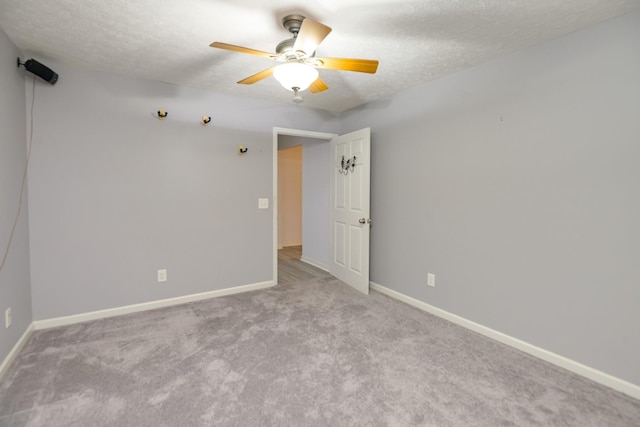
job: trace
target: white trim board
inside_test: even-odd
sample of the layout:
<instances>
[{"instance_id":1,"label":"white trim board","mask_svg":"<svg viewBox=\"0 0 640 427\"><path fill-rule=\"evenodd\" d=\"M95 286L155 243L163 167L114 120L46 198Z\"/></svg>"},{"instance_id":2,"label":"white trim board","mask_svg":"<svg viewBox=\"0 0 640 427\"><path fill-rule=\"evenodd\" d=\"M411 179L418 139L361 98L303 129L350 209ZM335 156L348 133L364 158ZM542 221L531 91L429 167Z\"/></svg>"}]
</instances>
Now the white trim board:
<instances>
[{"instance_id":1,"label":"white trim board","mask_svg":"<svg viewBox=\"0 0 640 427\"><path fill-rule=\"evenodd\" d=\"M374 290L400 301L478 333L560 367L628 395L636 399L640 399L640 386L582 364L578 362L523 341L469 320L393 290L371 281L369 286Z\"/></svg>"},{"instance_id":2,"label":"white trim board","mask_svg":"<svg viewBox=\"0 0 640 427\"><path fill-rule=\"evenodd\" d=\"M325 264L319 261L317 261L304 255L302 255L300 259L301 262L304 262L310 265L320 269L324 271L329 272L329 267Z\"/></svg>"},{"instance_id":3,"label":"white trim board","mask_svg":"<svg viewBox=\"0 0 640 427\"><path fill-rule=\"evenodd\" d=\"M21 337L8 354L5 358L0 365L0 381L14 360L29 338L34 330L34 325L32 322L27 328Z\"/></svg>"},{"instance_id":4,"label":"white trim board","mask_svg":"<svg viewBox=\"0 0 640 427\"><path fill-rule=\"evenodd\" d=\"M211 291L172 298L101 310L73 315L35 321L33 323L35 330L39 330L89 321L117 316L187 303L212 298L258 290L267 288L275 285L276 283L272 281L268 281L258 283Z\"/></svg>"}]
</instances>

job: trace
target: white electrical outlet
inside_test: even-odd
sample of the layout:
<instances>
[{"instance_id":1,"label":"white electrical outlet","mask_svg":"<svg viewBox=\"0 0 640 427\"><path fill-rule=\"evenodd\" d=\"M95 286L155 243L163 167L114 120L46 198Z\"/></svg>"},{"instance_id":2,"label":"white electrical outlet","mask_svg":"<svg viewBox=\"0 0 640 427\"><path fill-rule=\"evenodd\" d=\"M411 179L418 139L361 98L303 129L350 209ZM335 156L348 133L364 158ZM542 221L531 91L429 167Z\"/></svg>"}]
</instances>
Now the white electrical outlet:
<instances>
[{"instance_id":1,"label":"white electrical outlet","mask_svg":"<svg viewBox=\"0 0 640 427\"><path fill-rule=\"evenodd\" d=\"M5 314L5 328L9 328L11 326L12 322L12 308L10 307L6 309Z\"/></svg>"},{"instance_id":2,"label":"white electrical outlet","mask_svg":"<svg viewBox=\"0 0 640 427\"><path fill-rule=\"evenodd\" d=\"M428 286L435 287L435 274L429 273L428 272L427 278L427 282Z\"/></svg>"},{"instance_id":3,"label":"white electrical outlet","mask_svg":"<svg viewBox=\"0 0 640 427\"><path fill-rule=\"evenodd\" d=\"M167 270L165 269L159 269L161 270L157 270L157 281L160 282L166 282L167 280Z\"/></svg>"}]
</instances>

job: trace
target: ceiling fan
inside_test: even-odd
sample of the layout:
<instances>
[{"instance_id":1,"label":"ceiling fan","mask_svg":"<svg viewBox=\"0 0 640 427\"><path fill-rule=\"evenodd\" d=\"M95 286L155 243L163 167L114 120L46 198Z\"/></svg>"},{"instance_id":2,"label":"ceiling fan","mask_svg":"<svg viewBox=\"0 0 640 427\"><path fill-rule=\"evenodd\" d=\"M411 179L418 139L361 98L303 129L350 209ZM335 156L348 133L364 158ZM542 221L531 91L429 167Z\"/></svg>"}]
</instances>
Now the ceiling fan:
<instances>
[{"instance_id":1,"label":"ceiling fan","mask_svg":"<svg viewBox=\"0 0 640 427\"><path fill-rule=\"evenodd\" d=\"M293 102L300 103L303 99L298 92L308 89L313 93L321 92L329 88L319 76L317 68L360 72L374 74L377 70L378 60L346 58L321 58L315 57L316 49L332 30L330 27L301 15L287 15L282 20L283 27L293 34L292 38L283 41L276 46L276 53L272 53L229 44L220 42L214 42L209 45L216 48L270 58L283 63L283 64L266 69L237 82L239 84L253 84L273 75L285 88L294 92Z\"/></svg>"}]
</instances>

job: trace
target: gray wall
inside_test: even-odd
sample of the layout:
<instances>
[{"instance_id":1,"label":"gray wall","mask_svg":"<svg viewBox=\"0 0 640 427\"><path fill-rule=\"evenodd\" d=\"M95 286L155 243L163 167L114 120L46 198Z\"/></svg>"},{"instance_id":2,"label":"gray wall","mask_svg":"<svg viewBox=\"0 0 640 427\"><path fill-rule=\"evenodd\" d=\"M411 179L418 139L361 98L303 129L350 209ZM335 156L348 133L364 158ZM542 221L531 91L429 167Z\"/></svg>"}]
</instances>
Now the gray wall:
<instances>
[{"instance_id":1,"label":"gray wall","mask_svg":"<svg viewBox=\"0 0 640 427\"><path fill-rule=\"evenodd\" d=\"M49 64L62 76L56 86L37 85L34 146L29 182L31 269L34 319L42 319L271 280L272 211L257 210L257 197L271 197L272 130L273 126L343 133L368 126L372 127L372 201L371 280L479 323L640 385L640 286L640 199L640 143L640 56L636 45L640 37L640 16L637 12L345 113L341 121L331 114L294 106L224 96L193 89ZM13 61L17 53L5 36L0 34L0 109L0 242L6 241L26 151L24 82ZM0 359L6 355L30 322L28 236L24 216L20 221L7 268L0 273L0 310L11 304L14 310L14 328L0 331ZM168 268L169 281L161 286L154 281L156 268ZM150 116L160 107L171 113L163 123ZM213 115L213 126L204 128L197 124L202 114ZM436 273L436 288L426 287L426 272ZM241 157L236 154L237 145L249 146L249 154Z\"/></svg>"},{"instance_id":2,"label":"gray wall","mask_svg":"<svg viewBox=\"0 0 640 427\"><path fill-rule=\"evenodd\" d=\"M199 90L103 73L56 66L60 79L57 85L41 95L35 113L37 118L29 184L30 190L31 264L34 319L39 320L272 280L272 210L258 210L258 197L272 198L272 130L273 126L335 130L339 124L324 113L295 106L228 97ZM168 269L168 282L161 284L156 283L156 269ZM160 107L170 114L164 122L151 117ZM212 124L205 128L198 123L202 115L213 116ZM242 157L237 154L238 145L248 146L249 152Z\"/></svg>"},{"instance_id":3,"label":"gray wall","mask_svg":"<svg viewBox=\"0 0 640 427\"><path fill-rule=\"evenodd\" d=\"M313 262L316 266L328 268L329 264L330 208L330 145L329 141L307 138L303 145L303 259Z\"/></svg>"},{"instance_id":4,"label":"gray wall","mask_svg":"<svg viewBox=\"0 0 640 427\"><path fill-rule=\"evenodd\" d=\"M372 199L371 280L435 306L631 382L640 385L640 122L640 14L635 13L488 63L344 114L341 134L367 126L372 126ZM427 272L436 273L436 288L426 286Z\"/></svg>"},{"instance_id":5,"label":"gray wall","mask_svg":"<svg viewBox=\"0 0 640 427\"><path fill-rule=\"evenodd\" d=\"M15 60L20 54L4 33L0 29L0 189L0 263L7 247L18 207L21 184L27 157L25 78L24 68L17 69ZM20 215L6 262L0 273L0 364L32 322L29 264L27 189L26 188ZM5 311L9 306L13 310L13 325L5 330L4 316ZM38 81L36 90L38 94L44 89ZM29 79L31 91L33 80Z\"/></svg>"}]
</instances>

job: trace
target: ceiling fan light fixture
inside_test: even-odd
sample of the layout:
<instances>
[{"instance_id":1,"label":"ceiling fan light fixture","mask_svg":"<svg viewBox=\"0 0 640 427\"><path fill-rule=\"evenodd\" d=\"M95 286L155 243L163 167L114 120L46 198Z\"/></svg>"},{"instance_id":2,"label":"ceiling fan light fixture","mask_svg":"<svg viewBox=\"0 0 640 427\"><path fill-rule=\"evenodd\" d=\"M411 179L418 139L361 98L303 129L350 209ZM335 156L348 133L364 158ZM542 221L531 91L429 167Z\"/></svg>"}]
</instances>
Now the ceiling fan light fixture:
<instances>
[{"instance_id":1,"label":"ceiling fan light fixture","mask_svg":"<svg viewBox=\"0 0 640 427\"><path fill-rule=\"evenodd\" d=\"M317 70L312 66L303 63L295 62L290 62L276 66L273 71L273 75L280 84L287 90L294 91L294 88L298 88L299 91L306 90L313 82L317 80L319 75Z\"/></svg>"},{"instance_id":2,"label":"ceiling fan light fixture","mask_svg":"<svg viewBox=\"0 0 640 427\"><path fill-rule=\"evenodd\" d=\"M299 104L303 102L304 102L304 98L298 93L298 88L293 88L294 94L293 99L292 99L294 103Z\"/></svg>"}]
</instances>

